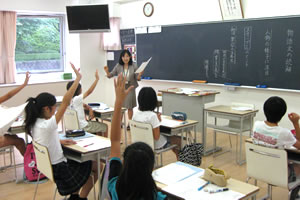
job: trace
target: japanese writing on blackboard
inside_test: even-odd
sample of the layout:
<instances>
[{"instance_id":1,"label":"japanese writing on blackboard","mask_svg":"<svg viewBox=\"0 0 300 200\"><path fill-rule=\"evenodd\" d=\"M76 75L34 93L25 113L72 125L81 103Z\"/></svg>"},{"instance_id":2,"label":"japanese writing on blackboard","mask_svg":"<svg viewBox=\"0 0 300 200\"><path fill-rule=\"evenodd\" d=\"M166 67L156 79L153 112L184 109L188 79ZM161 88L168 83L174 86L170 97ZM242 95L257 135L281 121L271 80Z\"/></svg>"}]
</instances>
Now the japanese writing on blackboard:
<instances>
[{"instance_id":1,"label":"japanese writing on blackboard","mask_svg":"<svg viewBox=\"0 0 300 200\"><path fill-rule=\"evenodd\" d=\"M265 76L269 76L270 74L270 64L271 60L272 46L272 28L271 30L267 30L265 33L264 40L265 40L264 49L265 56L265 60L264 65L265 63L264 70L264 74Z\"/></svg>"},{"instance_id":2,"label":"japanese writing on blackboard","mask_svg":"<svg viewBox=\"0 0 300 200\"><path fill-rule=\"evenodd\" d=\"M287 51L285 63L285 72L292 72L293 60L293 43L294 31L290 29L288 29L287 32L287 36L286 43Z\"/></svg>"},{"instance_id":3,"label":"japanese writing on blackboard","mask_svg":"<svg viewBox=\"0 0 300 200\"><path fill-rule=\"evenodd\" d=\"M245 67L247 68L249 64L249 56L251 48L252 36L252 28L251 26L248 26L244 27L244 43L245 59Z\"/></svg>"}]
</instances>

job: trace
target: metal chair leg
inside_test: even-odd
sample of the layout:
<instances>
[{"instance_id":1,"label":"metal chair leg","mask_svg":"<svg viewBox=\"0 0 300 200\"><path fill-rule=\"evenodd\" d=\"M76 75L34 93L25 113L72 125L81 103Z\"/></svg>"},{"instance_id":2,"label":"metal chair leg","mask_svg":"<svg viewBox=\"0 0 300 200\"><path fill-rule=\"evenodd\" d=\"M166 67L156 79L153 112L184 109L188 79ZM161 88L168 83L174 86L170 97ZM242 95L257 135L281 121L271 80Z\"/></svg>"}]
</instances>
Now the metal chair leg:
<instances>
[{"instance_id":1,"label":"metal chair leg","mask_svg":"<svg viewBox=\"0 0 300 200\"><path fill-rule=\"evenodd\" d=\"M40 176L41 172L40 174L39 172L37 182L35 189L35 191L34 195L33 200L35 200L36 195L39 183Z\"/></svg>"},{"instance_id":2,"label":"metal chair leg","mask_svg":"<svg viewBox=\"0 0 300 200\"><path fill-rule=\"evenodd\" d=\"M56 188L54 194L53 200L55 200L57 190L57 186ZM65 196L64 199L66 198Z\"/></svg>"}]
</instances>

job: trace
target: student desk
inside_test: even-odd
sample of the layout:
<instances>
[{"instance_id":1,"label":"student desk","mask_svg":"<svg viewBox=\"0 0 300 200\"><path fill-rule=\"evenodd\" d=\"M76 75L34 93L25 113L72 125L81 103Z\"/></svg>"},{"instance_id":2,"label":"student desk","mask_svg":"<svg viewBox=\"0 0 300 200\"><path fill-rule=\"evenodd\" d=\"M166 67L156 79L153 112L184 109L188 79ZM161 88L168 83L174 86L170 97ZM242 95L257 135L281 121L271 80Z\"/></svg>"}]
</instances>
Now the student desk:
<instances>
[{"instance_id":1,"label":"student desk","mask_svg":"<svg viewBox=\"0 0 300 200\"><path fill-rule=\"evenodd\" d=\"M204 138L203 142L204 150L204 155L207 155L213 152L218 151L218 149L216 146L216 131L218 131L228 133L238 133L240 137L239 146L239 150L236 150L236 162L241 165L246 161L242 159L242 140L243 132L248 131L250 132L249 137L251 133L253 126L253 119L258 111L259 110L251 110L243 111L233 110L230 106L222 105L218 105L220 106L216 106L204 109L205 114L204 115L204 126L205 124L204 133ZM214 144L212 149L207 149L206 142L207 127L212 128L214 131ZM220 119L226 119L230 120L237 121L240 123L239 127L231 127L218 124L217 121L218 117ZM214 118L214 124L208 124L207 121L207 116L210 116ZM250 120L250 125L248 129L245 129L244 124L245 119L246 120Z\"/></svg>"},{"instance_id":2,"label":"student desk","mask_svg":"<svg viewBox=\"0 0 300 200\"><path fill-rule=\"evenodd\" d=\"M188 138L188 132L193 131L194 133L194 142L196 142L196 127L198 123L198 121L192 120L188 120L181 122L182 121L173 120L170 116L162 115L161 118L162 120L160 124L160 129L162 134L166 136L180 135L181 137L181 150L183 147L183 139L184 131L186 134L186 138Z\"/></svg>"},{"instance_id":3,"label":"student desk","mask_svg":"<svg viewBox=\"0 0 300 200\"><path fill-rule=\"evenodd\" d=\"M100 175L101 171L100 170L100 158L105 158L109 156L110 150L110 140L107 138L95 135L89 134L88 135L88 136L73 138L72 139L76 141L83 140L88 140L92 139L94 143L87 144L86 146L88 146L91 144L96 146L97 147L91 150L90 150L76 144L74 145L67 145L63 146L63 149L65 157L72 160L79 162L84 162L90 160L95 160L97 161L98 173L97 173L99 184L99 198L100 200L101 191L101 187L100 180L101 182ZM60 139L66 139L61 133L60 135Z\"/></svg>"},{"instance_id":4,"label":"student desk","mask_svg":"<svg viewBox=\"0 0 300 200\"><path fill-rule=\"evenodd\" d=\"M244 196L239 199L241 199L246 200L244 199L249 199L256 196L258 194L259 188L259 187L240 181L232 178L228 179L227 182L226 188L228 188L228 189L242 194ZM163 184L161 183L156 181L156 184L159 189L163 191L165 190L163 189L169 185ZM196 173L196 174L193 175L185 178L184 179L180 181L183 181L192 178L192 176L196 176L199 177L200 175ZM176 176L180 176L180 174L176 173L176 171L175 169L174 172L170 172L171 175L172 173L175 178L176 180ZM172 196L176 197L176 199L184 199L184 198L176 196L176 194L168 193L169 194ZM167 165L161 168L167 167L169 166ZM200 195L198 199L202 199ZM184 165L188 165L190 164L185 164L184 162ZM199 186L198 187L194 189L197 190L197 189ZM187 187L191 187L190 185ZM152 172L155 173L155 172L156 171ZM222 200L222 198L219 199Z\"/></svg>"},{"instance_id":5,"label":"student desk","mask_svg":"<svg viewBox=\"0 0 300 200\"><path fill-rule=\"evenodd\" d=\"M219 92L207 91L200 92L199 95L195 96L190 96L186 94L178 93L176 93L176 89L172 88L174 89L160 90L162 94L162 114L171 116L172 112L179 111L184 112L187 114L187 118L198 121L199 122L197 125L197 130L202 132L203 135L204 132L204 107L206 103L214 102L215 100L215 95L220 93ZM202 143L203 141L204 137L202 136Z\"/></svg>"},{"instance_id":6,"label":"student desk","mask_svg":"<svg viewBox=\"0 0 300 200\"><path fill-rule=\"evenodd\" d=\"M106 109L99 109L96 107L92 107L92 108L94 112L94 114L96 118L100 118L102 123L104 119L111 119L113 115L114 111L114 108L110 107ZM125 128L123 128L125 136L125 145L127 148L127 135L126 118L125 113L127 109L123 107L122 106L122 110L121 110L123 117L123 127Z\"/></svg>"}]
</instances>

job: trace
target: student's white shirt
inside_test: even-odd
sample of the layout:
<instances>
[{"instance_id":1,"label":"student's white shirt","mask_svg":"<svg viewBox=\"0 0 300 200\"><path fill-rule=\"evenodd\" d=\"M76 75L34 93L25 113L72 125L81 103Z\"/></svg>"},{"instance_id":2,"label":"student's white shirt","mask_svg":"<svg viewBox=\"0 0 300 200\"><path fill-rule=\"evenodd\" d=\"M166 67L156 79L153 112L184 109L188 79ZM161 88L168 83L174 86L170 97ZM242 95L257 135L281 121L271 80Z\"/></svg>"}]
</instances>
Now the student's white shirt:
<instances>
[{"instance_id":1,"label":"student's white shirt","mask_svg":"<svg viewBox=\"0 0 300 200\"><path fill-rule=\"evenodd\" d=\"M151 111L142 111L138 110L136 113L135 111L132 119L135 121L151 124L153 129L159 127L160 125L159 118L158 120L157 114ZM160 136L159 140L153 140L155 141L154 143L155 149L159 149L163 147L167 142L167 138L165 136L161 135Z\"/></svg>"},{"instance_id":2,"label":"student's white shirt","mask_svg":"<svg viewBox=\"0 0 300 200\"><path fill-rule=\"evenodd\" d=\"M61 147L59 136L57 131L58 125L57 126L55 115L54 115L49 119L47 120L43 118L38 118L32 129L32 136L34 141L42 145L47 147L50 155L51 162L53 165L65 161L67 161L63 154L62 145Z\"/></svg>"},{"instance_id":3,"label":"student's white shirt","mask_svg":"<svg viewBox=\"0 0 300 200\"><path fill-rule=\"evenodd\" d=\"M253 142L256 144L260 144L266 146L272 147L287 148L291 147L295 144L297 140L296 139L289 129L278 126L269 126L263 121L256 121L254 125L252 139L253 137Z\"/></svg>"},{"instance_id":4,"label":"student's white shirt","mask_svg":"<svg viewBox=\"0 0 300 200\"><path fill-rule=\"evenodd\" d=\"M78 117L80 128L81 129L82 129L88 125L88 123L85 119L85 114L83 106L83 94L80 94L80 95L73 97L72 101L71 99L71 105L70 103L71 109L72 109L76 110Z\"/></svg>"}]
</instances>

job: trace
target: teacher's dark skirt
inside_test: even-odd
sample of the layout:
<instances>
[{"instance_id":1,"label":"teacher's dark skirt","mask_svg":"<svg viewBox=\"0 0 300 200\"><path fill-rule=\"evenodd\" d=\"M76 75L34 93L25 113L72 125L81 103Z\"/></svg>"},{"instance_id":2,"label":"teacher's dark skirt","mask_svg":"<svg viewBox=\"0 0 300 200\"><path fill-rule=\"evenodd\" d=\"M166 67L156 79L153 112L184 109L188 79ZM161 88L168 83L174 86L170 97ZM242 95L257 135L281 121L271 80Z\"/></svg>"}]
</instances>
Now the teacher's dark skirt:
<instances>
[{"instance_id":1,"label":"teacher's dark skirt","mask_svg":"<svg viewBox=\"0 0 300 200\"><path fill-rule=\"evenodd\" d=\"M52 165L53 169L54 179L56 183L58 190L59 194L63 196L71 194L79 190L87 181L91 173L92 167L92 161L89 161L81 163L71 160L68 159L67 162L62 162L55 165Z\"/></svg>"},{"instance_id":2,"label":"teacher's dark skirt","mask_svg":"<svg viewBox=\"0 0 300 200\"><path fill-rule=\"evenodd\" d=\"M132 109L137 106L136 99L136 95L135 88L133 88L128 94L123 104L123 108L124 107L128 109ZM129 86L131 85L127 84L125 85L125 89L129 88Z\"/></svg>"}]
</instances>

